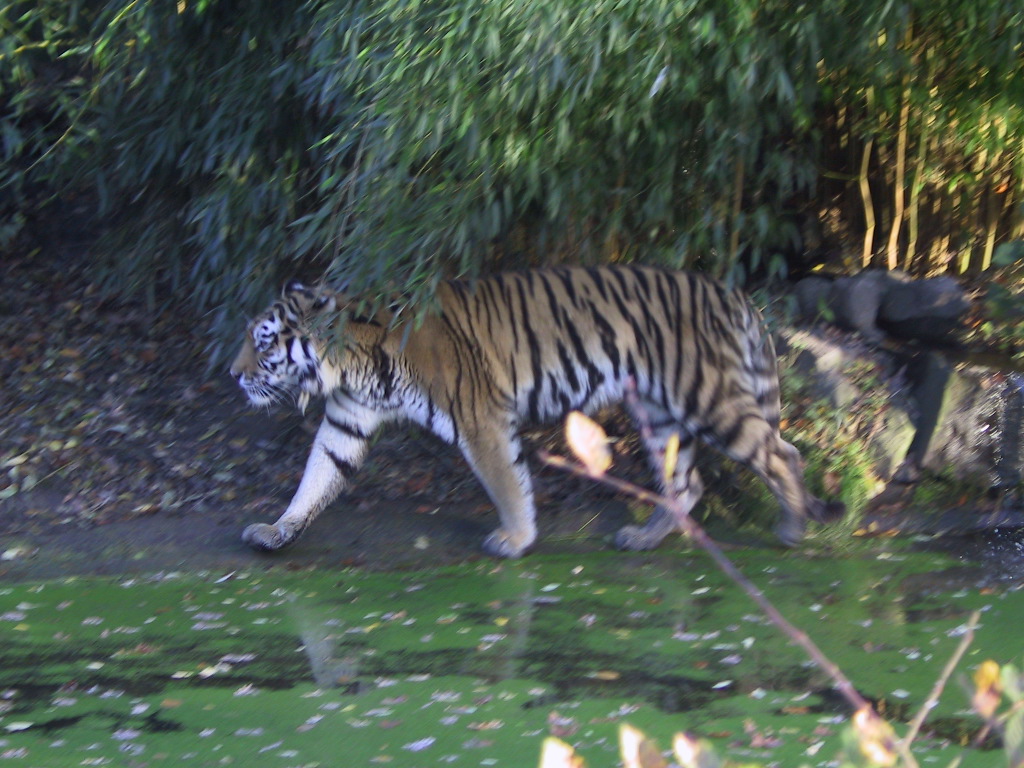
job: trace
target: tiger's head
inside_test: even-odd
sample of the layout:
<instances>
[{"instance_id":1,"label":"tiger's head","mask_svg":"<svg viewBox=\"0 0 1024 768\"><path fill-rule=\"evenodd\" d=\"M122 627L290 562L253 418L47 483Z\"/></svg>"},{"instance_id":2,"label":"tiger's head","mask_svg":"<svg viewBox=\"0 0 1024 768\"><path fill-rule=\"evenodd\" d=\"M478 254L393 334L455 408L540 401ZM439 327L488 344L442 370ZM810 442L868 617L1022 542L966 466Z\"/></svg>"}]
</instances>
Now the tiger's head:
<instances>
[{"instance_id":1,"label":"tiger's head","mask_svg":"<svg viewBox=\"0 0 1024 768\"><path fill-rule=\"evenodd\" d=\"M318 314L335 310L337 306L337 296L327 288L309 288L296 280L285 286L279 299L249 323L240 349L230 369L231 376L235 378L254 406L267 406L288 398L294 399L303 411L309 398L324 394L325 383L318 344L309 331L309 322Z\"/></svg>"}]
</instances>

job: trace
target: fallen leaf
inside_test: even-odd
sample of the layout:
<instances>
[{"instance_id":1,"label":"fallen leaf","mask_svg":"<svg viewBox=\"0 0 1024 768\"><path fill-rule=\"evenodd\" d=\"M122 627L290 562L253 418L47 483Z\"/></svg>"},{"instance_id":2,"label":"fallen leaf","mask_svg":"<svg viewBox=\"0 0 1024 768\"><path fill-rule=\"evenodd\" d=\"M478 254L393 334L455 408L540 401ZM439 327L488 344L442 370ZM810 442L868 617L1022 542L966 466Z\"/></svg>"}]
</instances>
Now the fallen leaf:
<instances>
[{"instance_id":1,"label":"fallen leaf","mask_svg":"<svg viewBox=\"0 0 1024 768\"><path fill-rule=\"evenodd\" d=\"M612 455L609 445L609 439L601 426L591 419L578 411L573 411L567 416L565 429L567 442L575 455L583 464L590 475L597 477L602 476L612 464Z\"/></svg>"},{"instance_id":2,"label":"fallen leaf","mask_svg":"<svg viewBox=\"0 0 1024 768\"><path fill-rule=\"evenodd\" d=\"M620 741L620 754L624 768L666 768L667 764L660 752L652 742L639 729L624 723L619 729Z\"/></svg>"},{"instance_id":3,"label":"fallen leaf","mask_svg":"<svg viewBox=\"0 0 1024 768\"><path fill-rule=\"evenodd\" d=\"M576 754L572 746L554 737L547 737L542 744L541 758L539 768L583 768L583 759Z\"/></svg>"}]
</instances>

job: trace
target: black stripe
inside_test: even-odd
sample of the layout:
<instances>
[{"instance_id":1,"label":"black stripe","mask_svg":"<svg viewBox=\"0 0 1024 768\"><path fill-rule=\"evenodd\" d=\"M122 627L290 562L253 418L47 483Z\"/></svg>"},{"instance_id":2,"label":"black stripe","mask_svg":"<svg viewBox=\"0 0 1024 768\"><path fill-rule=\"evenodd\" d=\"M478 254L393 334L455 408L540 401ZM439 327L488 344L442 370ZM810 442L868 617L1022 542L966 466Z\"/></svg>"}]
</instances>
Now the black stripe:
<instances>
[{"instance_id":1,"label":"black stripe","mask_svg":"<svg viewBox=\"0 0 1024 768\"><path fill-rule=\"evenodd\" d=\"M649 333L643 337L646 345L648 336L653 336L654 352L653 356L649 355L651 366L649 371L654 379L664 379L665 347L665 339L660 323L650 311L650 304L642 301L639 305Z\"/></svg>"},{"instance_id":2,"label":"black stripe","mask_svg":"<svg viewBox=\"0 0 1024 768\"><path fill-rule=\"evenodd\" d=\"M496 306L498 297L496 291L493 281L487 280L480 283L479 287L480 295L477 300L481 307L486 317L486 325L488 336L495 337L494 315L497 310Z\"/></svg>"},{"instance_id":3,"label":"black stripe","mask_svg":"<svg viewBox=\"0 0 1024 768\"><path fill-rule=\"evenodd\" d=\"M558 354L562 365L565 372L568 383L574 393L580 392L580 383L575 368L574 364L562 342L556 341Z\"/></svg>"},{"instance_id":4,"label":"black stripe","mask_svg":"<svg viewBox=\"0 0 1024 768\"><path fill-rule=\"evenodd\" d=\"M396 378L392 359L378 346L373 349L371 356L373 360L376 376L380 384L382 391L382 396L384 400L390 400L394 392L396 384Z\"/></svg>"},{"instance_id":5,"label":"black stripe","mask_svg":"<svg viewBox=\"0 0 1024 768\"><path fill-rule=\"evenodd\" d=\"M520 346L520 341L518 327L515 319L514 306L514 302L511 288L505 274L498 275L498 286L508 314L508 324L512 329L514 347L518 350Z\"/></svg>"},{"instance_id":6,"label":"black stripe","mask_svg":"<svg viewBox=\"0 0 1024 768\"><path fill-rule=\"evenodd\" d=\"M359 315L353 314L348 317L348 321L352 323L377 327L382 327L382 323L375 318L367 315Z\"/></svg>"},{"instance_id":7,"label":"black stripe","mask_svg":"<svg viewBox=\"0 0 1024 768\"><path fill-rule=\"evenodd\" d=\"M624 297L629 298L630 288L633 283L627 279L627 273L635 278L637 270L631 268L628 272L624 269L611 269L606 272L618 282Z\"/></svg>"},{"instance_id":8,"label":"black stripe","mask_svg":"<svg viewBox=\"0 0 1024 768\"><path fill-rule=\"evenodd\" d=\"M598 329L601 341L602 348L611 363L613 376L616 381L620 378L620 365L621 361L614 329L604 316L600 313L592 302L588 302L588 308Z\"/></svg>"},{"instance_id":9,"label":"black stripe","mask_svg":"<svg viewBox=\"0 0 1024 768\"><path fill-rule=\"evenodd\" d=\"M353 438L361 440L366 440L370 437L363 433L358 427L338 420L325 413L325 420L335 429Z\"/></svg>"},{"instance_id":10,"label":"black stripe","mask_svg":"<svg viewBox=\"0 0 1024 768\"><path fill-rule=\"evenodd\" d=\"M685 354L685 336L682 319L684 315L682 305L683 300L681 286L677 280L669 280L670 298L669 303L672 321L672 329L676 337L676 353L675 368L671 383L673 396L672 401L678 408L680 404L677 399L681 391L683 369ZM687 296L689 296L689 291L687 286Z\"/></svg>"},{"instance_id":11,"label":"black stripe","mask_svg":"<svg viewBox=\"0 0 1024 768\"><path fill-rule=\"evenodd\" d=\"M692 343L693 357L688 367L693 372L686 392L685 401L686 417L697 418L704 429L703 414L698 413L699 407L699 392L703 385L704 373L703 374L704 362L702 358L702 346L700 342L700 336L702 332L697 320L703 314L704 304L704 298L701 292L701 281L695 279L691 276L687 275L690 284L691 294L691 303L689 316L690 322L689 336Z\"/></svg>"},{"instance_id":12,"label":"black stripe","mask_svg":"<svg viewBox=\"0 0 1024 768\"><path fill-rule=\"evenodd\" d=\"M632 272L638 284L639 284L643 291L645 297L649 302L651 299L651 293L649 284L644 270L636 267Z\"/></svg>"},{"instance_id":13,"label":"black stripe","mask_svg":"<svg viewBox=\"0 0 1024 768\"><path fill-rule=\"evenodd\" d=\"M609 284L607 294L602 291L602 295L606 298L609 293L621 315L625 318L632 319L632 318L622 295L619 294L611 284ZM619 276L617 272L612 272L613 275ZM628 292L624 289L623 294L628 294Z\"/></svg>"},{"instance_id":14,"label":"black stripe","mask_svg":"<svg viewBox=\"0 0 1024 768\"><path fill-rule=\"evenodd\" d=\"M550 282L546 275L541 274L540 280L546 294L552 318L555 320L555 324L560 328L564 327L563 314Z\"/></svg>"},{"instance_id":15,"label":"black stripe","mask_svg":"<svg viewBox=\"0 0 1024 768\"><path fill-rule=\"evenodd\" d=\"M355 474L356 470L356 466L338 456L329 449L325 448L325 452L345 479L347 480Z\"/></svg>"},{"instance_id":16,"label":"black stripe","mask_svg":"<svg viewBox=\"0 0 1024 768\"><path fill-rule=\"evenodd\" d=\"M569 270L563 269L558 269L553 272L562 282L564 290L574 306L577 304L577 296L575 286L575 281L573 275Z\"/></svg>"},{"instance_id":17,"label":"black stripe","mask_svg":"<svg viewBox=\"0 0 1024 768\"><path fill-rule=\"evenodd\" d=\"M530 322L525 292L520 288L518 295L524 330L527 338L527 344L530 355L532 387L528 397L529 414L532 421L536 422L540 421L539 398L543 383L544 373L539 340Z\"/></svg>"},{"instance_id":18,"label":"black stripe","mask_svg":"<svg viewBox=\"0 0 1024 768\"><path fill-rule=\"evenodd\" d=\"M601 297L606 301L608 300L602 271L593 267L588 267L585 271L586 273L591 279Z\"/></svg>"},{"instance_id":19,"label":"black stripe","mask_svg":"<svg viewBox=\"0 0 1024 768\"><path fill-rule=\"evenodd\" d=\"M673 427L677 432L679 429L679 425L677 421L669 415L657 420L652 419L648 421L647 425L651 430L653 432L657 432L666 428L667 427Z\"/></svg>"},{"instance_id":20,"label":"black stripe","mask_svg":"<svg viewBox=\"0 0 1024 768\"><path fill-rule=\"evenodd\" d=\"M749 461L757 450L756 444L749 455L741 456L735 453L732 446L738 440L742 433L746 422L751 419L760 419L759 417L751 414L742 414L735 417L734 421L723 430L724 425L720 424L714 429L715 439L723 449L730 453L733 457L742 462Z\"/></svg>"},{"instance_id":21,"label":"black stripe","mask_svg":"<svg viewBox=\"0 0 1024 768\"><path fill-rule=\"evenodd\" d=\"M580 335L574 323L568 323L567 330L569 339L572 344L577 360L583 362L586 368L587 374L587 390L585 393L584 401L589 398L593 392L604 380L604 373L594 363L590 358Z\"/></svg>"}]
</instances>

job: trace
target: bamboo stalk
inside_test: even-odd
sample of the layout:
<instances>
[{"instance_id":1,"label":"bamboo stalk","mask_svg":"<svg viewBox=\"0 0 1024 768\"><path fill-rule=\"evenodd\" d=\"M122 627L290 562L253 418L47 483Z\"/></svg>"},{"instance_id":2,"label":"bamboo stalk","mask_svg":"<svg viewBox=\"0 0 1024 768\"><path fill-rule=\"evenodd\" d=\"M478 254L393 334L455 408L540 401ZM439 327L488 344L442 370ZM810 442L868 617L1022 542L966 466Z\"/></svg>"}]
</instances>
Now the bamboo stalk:
<instances>
[{"instance_id":1,"label":"bamboo stalk","mask_svg":"<svg viewBox=\"0 0 1024 768\"><path fill-rule=\"evenodd\" d=\"M985 271L990 268L995 247L996 236L1001 212L998 200L999 194L991 184L986 191L986 232L981 264L981 270ZM998 165L999 156L997 155L992 165Z\"/></svg>"},{"instance_id":2,"label":"bamboo stalk","mask_svg":"<svg viewBox=\"0 0 1024 768\"><path fill-rule=\"evenodd\" d=\"M896 153L896 162L893 198L893 214L887 249L887 261L889 270L898 269L899 240L905 209L906 150L907 150L909 126L910 91L908 86L904 90L899 122Z\"/></svg>"},{"instance_id":3,"label":"bamboo stalk","mask_svg":"<svg viewBox=\"0 0 1024 768\"><path fill-rule=\"evenodd\" d=\"M865 222L865 232L861 260L861 264L863 268L869 267L871 263L875 228L876 222L868 175L871 154L873 146L873 139L868 137L863 149L859 177L859 187L864 208Z\"/></svg>"},{"instance_id":4,"label":"bamboo stalk","mask_svg":"<svg viewBox=\"0 0 1024 768\"><path fill-rule=\"evenodd\" d=\"M908 239L905 256L905 267L908 271L912 269L920 237L920 216L921 194L924 184L923 179L928 148L930 140L929 130L932 120L928 115L921 114L918 141L918 149L914 163L914 177L911 184L908 218ZM934 49L929 49L924 53L926 63L925 86L929 91L932 87L933 77ZM933 266L926 258L925 271L930 272Z\"/></svg>"},{"instance_id":5,"label":"bamboo stalk","mask_svg":"<svg viewBox=\"0 0 1024 768\"><path fill-rule=\"evenodd\" d=\"M956 197L951 207L951 211L955 212L951 216L951 224L955 224L955 213L964 209L970 209L960 217L964 222L972 222L974 214L973 206L970 205L962 191L958 189ZM960 252L958 260L959 264L958 271L959 274L966 274L970 269L973 250L973 240L969 240Z\"/></svg>"}]
</instances>

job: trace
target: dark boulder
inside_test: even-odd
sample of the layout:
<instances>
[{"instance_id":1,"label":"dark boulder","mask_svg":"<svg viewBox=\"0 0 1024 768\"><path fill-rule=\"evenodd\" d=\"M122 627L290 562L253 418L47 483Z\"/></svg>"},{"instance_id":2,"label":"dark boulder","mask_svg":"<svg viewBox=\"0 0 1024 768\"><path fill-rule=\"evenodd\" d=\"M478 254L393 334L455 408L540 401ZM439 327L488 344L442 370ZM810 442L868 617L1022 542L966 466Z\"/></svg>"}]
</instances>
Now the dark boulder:
<instances>
[{"instance_id":1,"label":"dark boulder","mask_svg":"<svg viewBox=\"0 0 1024 768\"><path fill-rule=\"evenodd\" d=\"M947 276L891 284L887 289L880 304L877 324L888 333L898 338L937 342L945 341L959 329L970 304L963 289L955 279Z\"/></svg>"},{"instance_id":2,"label":"dark boulder","mask_svg":"<svg viewBox=\"0 0 1024 768\"><path fill-rule=\"evenodd\" d=\"M897 338L932 342L946 341L961 325L969 306L965 291L953 278L944 276L926 279L913 279L904 272L869 269L856 275L829 280L821 277L808 277L796 284L794 292L801 315L808 319L825 319L844 329L857 332L870 341L880 342L887 333Z\"/></svg>"}]
</instances>

